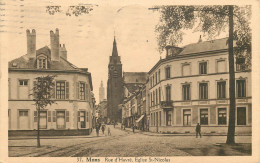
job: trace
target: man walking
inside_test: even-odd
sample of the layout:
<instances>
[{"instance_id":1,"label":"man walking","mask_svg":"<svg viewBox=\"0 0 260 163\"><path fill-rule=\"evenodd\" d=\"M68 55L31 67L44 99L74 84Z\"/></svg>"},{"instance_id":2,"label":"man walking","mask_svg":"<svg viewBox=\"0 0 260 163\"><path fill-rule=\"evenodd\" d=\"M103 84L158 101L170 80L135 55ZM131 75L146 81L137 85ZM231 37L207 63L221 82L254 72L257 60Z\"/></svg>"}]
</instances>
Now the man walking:
<instances>
[{"instance_id":1,"label":"man walking","mask_svg":"<svg viewBox=\"0 0 260 163\"><path fill-rule=\"evenodd\" d=\"M199 123L197 123L196 128L196 137L197 139L199 133L200 137L201 139L201 127Z\"/></svg>"},{"instance_id":2,"label":"man walking","mask_svg":"<svg viewBox=\"0 0 260 163\"><path fill-rule=\"evenodd\" d=\"M99 128L100 130L98 123L96 126L96 130L97 138L99 135Z\"/></svg>"}]
</instances>

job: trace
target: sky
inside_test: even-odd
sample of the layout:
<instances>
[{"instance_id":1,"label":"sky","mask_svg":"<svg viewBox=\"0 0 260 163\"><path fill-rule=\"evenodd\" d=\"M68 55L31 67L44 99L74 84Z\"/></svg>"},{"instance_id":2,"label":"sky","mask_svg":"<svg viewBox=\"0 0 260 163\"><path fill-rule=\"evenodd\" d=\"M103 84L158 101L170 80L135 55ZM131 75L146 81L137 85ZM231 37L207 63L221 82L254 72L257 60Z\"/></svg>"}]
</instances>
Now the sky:
<instances>
[{"instance_id":1,"label":"sky","mask_svg":"<svg viewBox=\"0 0 260 163\"><path fill-rule=\"evenodd\" d=\"M102 79L106 90L109 56L112 55L113 40L115 35L117 43L118 52L121 57L124 72L147 72L157 63L160 58L165 56L165 52L161 54L158 52L155 28L159 21L159 11L148 10L152 5L130 4L116 4L102 3L93 5L93 10L88 14L77 16L66 16L66 12L69 5L75 5L80 4L73 2L73 4L69 2L64 4L56 3L49 1L41 1L25 0L0 1L0 10L1 14L0 21L0 36L6 39L1 43L2 49L2 55L6 56L8 61L19 57L26 54L26 29L36 29L36 50L46 45L50 45L50 38L49 34L51 30L59 29L60 37L60 43L65 44L68 54L68 61L80 68L87 68L91 72L93 85L96 101L99 101L98 90ZM180 46L197 42L201 33L195 33L191 30L185 32L184 39ZM57 13L53 15L49 15L46 11L46 5L61 5L61 13ZM219 37L227 37L225 34Z\"/></svg>"}]
</instances>

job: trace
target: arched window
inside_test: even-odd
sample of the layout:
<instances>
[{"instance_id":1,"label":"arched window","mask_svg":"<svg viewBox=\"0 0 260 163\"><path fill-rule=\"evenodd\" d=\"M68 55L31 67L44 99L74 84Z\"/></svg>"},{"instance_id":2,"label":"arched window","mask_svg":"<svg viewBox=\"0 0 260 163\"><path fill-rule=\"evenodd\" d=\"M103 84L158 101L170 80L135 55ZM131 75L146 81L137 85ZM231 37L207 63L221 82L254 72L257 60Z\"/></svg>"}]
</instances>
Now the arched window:
<instances>
[{"instance_id":1,"label":"arched window","mask_svg":"<svg viewBox=\"0 0 260 163\"><path fill-rule=\"evenodd\" d=\"M47 57L44 55L42 54L38 56L37 59L37 68L40 69L47 69Z\"/></svg>"}]
</instances>

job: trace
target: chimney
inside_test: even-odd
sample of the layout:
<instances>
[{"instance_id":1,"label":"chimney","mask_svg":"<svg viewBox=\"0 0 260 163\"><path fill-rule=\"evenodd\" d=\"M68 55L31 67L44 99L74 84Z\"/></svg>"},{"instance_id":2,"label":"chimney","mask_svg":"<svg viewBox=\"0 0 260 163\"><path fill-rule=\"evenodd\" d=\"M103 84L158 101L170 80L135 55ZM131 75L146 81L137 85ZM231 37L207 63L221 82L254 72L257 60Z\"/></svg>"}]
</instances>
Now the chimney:
<instances>
[{"instance_id":1,"label":"chimney","mask_svg":"<svg viewBox=\"0 0 260 163\"><path fill-rule=\"evenodd\" d=\"M56 32L54 33L51 29L50 34L51 51L51 60L54 61L60 61L59 48L59 31L56 27Z\"/></svg>"},{"instance_id":2,"label":"chimney","mask_svg":"<svg viewBox=\"0 0 260 163\"><path fill-rule=\"evenodd\" d=\"M62 47L60 43L59 54L60 52L60 57L61 57L66 60L67 60L67 51L65 47L65 45L64 43Z\"/></svg>"},{"instance_id":3,"label":"chimney","mask_svg":"<svg viewBox=\"0 0 260 163\"><path fill-rule=\"evenodd\" d=\"M30 58L36 58L36 33L35 28L34 30L33 28L31 33L29 29L26 30L27 38L27 56Z\"/></svg>"}]
</instances>

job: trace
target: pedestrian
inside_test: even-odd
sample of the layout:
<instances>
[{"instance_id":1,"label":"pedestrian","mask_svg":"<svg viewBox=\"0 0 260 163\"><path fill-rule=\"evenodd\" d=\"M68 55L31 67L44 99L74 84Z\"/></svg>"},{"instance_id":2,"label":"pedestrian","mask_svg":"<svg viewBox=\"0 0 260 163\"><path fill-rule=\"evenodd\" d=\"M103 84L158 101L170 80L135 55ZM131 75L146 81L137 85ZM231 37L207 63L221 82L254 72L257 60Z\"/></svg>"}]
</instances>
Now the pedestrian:
<instances>
[{"instance_id":1,"label":"pedestrian","mask_svg":"<svg viewBox=\"0 0 260 163\"><path fill-rule=\"evenodd\" d=\"M105 128L105 124L102 124L102 127L101 127L103 135L104 135Z\"/></svg>"},{"instance_id":2,"label":"pedestrian","mask_svg":"<svg viewBox=\"0 0 260 163\"><path fill-rule=\"evenodd\" d=\"M98 138L99 135L99 125L97 123L96 128L96 132Z\"/></svg>"},{"instance_id":3,"label":"pedestrian","mask_svg":"<svg viewBox=\"0 0 260 163\"><path fill-rule=\"evenodd\" d=\"M196 137L197 139L199 133L200 137L201 139L201 127L199 123L197 123L196 128Z\"/></svg>"},{"instance_id":4,"label":"pedestrian","mask_svg":"<svg viewBox=\"0 0 260 163\"><path fill-rule=\"evenodd\" d=\"M133 133L135 132L135 125L134 124L132 125Z\"/></svg>"},{"instance_id":5,"label":"pedestrian","mask_svg":"<svg viewBox=\"0 0 260 163\"><path fill-rule=\"evenodd\" d=\"M114 127L115 129L116 122L114 120Z\"/></svg>"},{"instance_id":6,"label":"pedestrian","mask_svg":"<svg viewBox=\"0 0 260 163\"><path fill-rule=\"evenodd\" d=\"M108 136L111 136L110 126L109 128L108 126Z\"/></svg>"}]
</instances>

